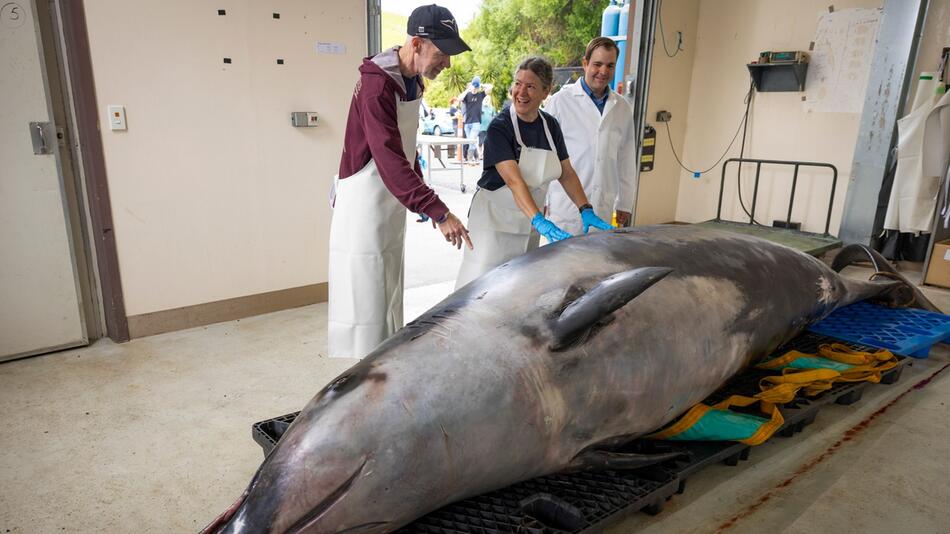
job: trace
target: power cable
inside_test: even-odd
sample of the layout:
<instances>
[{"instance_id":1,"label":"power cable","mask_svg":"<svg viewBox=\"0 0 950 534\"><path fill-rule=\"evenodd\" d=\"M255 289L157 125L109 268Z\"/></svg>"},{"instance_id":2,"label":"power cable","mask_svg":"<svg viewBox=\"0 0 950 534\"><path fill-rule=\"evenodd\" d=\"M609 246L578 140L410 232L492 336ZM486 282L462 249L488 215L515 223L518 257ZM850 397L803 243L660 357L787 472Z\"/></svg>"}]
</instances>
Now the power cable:
<instances>
[{"instance_id":1,"label":"power cable","mask_svg":"<svg viewBox=\"0 0 950 534\"><path fill-rule=\"evenodd\" d=\"M710 171L719 165L719 164L726 155L733 145L744 125L749 112L748 104L746 110L738 126L734 136L722 154L717 160L715 164L703 171L695 171L685 166L682 162L677 154L673 145L668 121L664 121L668 136L670 147L676 161L682 169L694 175L698 174L704 174ZM746 97L750 98L752 94L747 94Z\"/></svg>"},{"instance_id":2,"label":"power cable","mask_svg":"<svg viewBox=\"0 0 950 534\"><path fill-rule=\"evenodd\" d=\"M740 205L745 214L749 217L752 224L762 226L762 224L755 220L753 215L745 206L742 196L741 172L743 161L745 144L748 120L750 110L751 102L754 96L754 80L750 78L750 87L746 99L746 109L743 122L743 133L740 148L740 153L737 171L737 190Z\"/></svg>"},{"instance_id":3,"label":"power cable","mask_svg":"<svg viewBox=\"0 0 950 534\"><path fill-rule=\"evenodd\" d=\"M746 108L735 133L731 141L722 154L712 166L702 171L696 171L685 166L680 159L673 144L669 125L669 121L663 121L666 127L668 140L672 154L680 167L684 170L695 176L705 174L718 166L728 153L741 131L743 135L740 153L740 160L744 155L744 150L748 123L748 119L751 109L751 104L754 94L754 84L750 81L750 87L744 98ZM744 204L741 191L741 182L737 182L737 187L739 194L740 205L745 213L752 219L753 224L760 225L762 223L756 222ZM737 176L737 181L741 179L741 163L740 161Z\"/></svg>"},{"instance_id":4,"label":"power cable","mask_svg":"<svg viewBox=\"0 0 950 534\"><path fill-rule=\"evenodd\" d=\"M665 34L662 21L662 0L659 0L657 17L661 35L661 39L665 53L670 58L675 57L679 52L683 50L682 43L683 45L682 32L677 31L677 49L671 54L666 43Z\"/></svg>"}]
</instances>

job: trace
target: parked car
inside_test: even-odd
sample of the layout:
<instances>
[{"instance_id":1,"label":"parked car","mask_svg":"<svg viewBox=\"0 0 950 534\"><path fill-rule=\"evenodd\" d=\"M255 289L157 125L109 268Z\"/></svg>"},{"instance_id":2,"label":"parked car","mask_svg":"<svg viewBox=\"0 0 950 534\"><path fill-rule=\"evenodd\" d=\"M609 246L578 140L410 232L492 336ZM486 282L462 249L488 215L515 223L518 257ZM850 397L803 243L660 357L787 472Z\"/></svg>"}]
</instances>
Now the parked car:
<instances>
[{"instance_id":1,"label":"parked car","mask_svg":"<svg viewBox=\"0 0 950 534\"><path fill-rule=\"evenodd\" d=\"M454 135L456 130L455 122L449 114L447 109L439 108L429 108L424 105L420 107L420 129L422 134L441 135Z\"/></svg>"}]
</instances>

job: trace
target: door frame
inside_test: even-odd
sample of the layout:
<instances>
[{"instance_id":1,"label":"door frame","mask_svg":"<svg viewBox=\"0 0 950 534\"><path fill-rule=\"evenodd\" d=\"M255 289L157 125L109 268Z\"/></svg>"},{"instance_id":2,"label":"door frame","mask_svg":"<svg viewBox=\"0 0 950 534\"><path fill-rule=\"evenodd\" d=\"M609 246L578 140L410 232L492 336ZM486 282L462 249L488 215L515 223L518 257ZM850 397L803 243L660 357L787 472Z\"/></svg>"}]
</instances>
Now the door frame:
<instances>
[{"instance_id":1,"label":"door frame","mask_svg":"<svg viewBox=\"0 0 950 534\"><path fill-rule=\"evenodd\" d=\"M372 56L378 54L381 50L381 19L382 15L381 6L381 0L366 0L367 28L367 55Z\"/></svg>"},{"instance_id":2,"label":"door frame","mask_svg":"<svg viewBox=\"0 0 950 534\"><path fill-rule=\"evenodd\" d=\"M634 200L630 210L630 227L636 226L637 206L639 202L641 164L645 127L649 121L646 113L649 97L658 8L658 0L634 0L629 3L630 14L627 41L627 53L629 64L625 69L623 95L633 107L633 116L636 158L634 173ZM634 54L633 45L637 46Z\"/></svg>"},{"instance_id":3,"label":"door frame","mask_svg":"<svg viewBox=\"0 0 950 534\"><path fill-rule=\"evenodd\" d=\"M87 330L92 338L107 336L117 342L129 341L129 332L121 283L102 139L99 127L98 110L83 0L35 0L45 52L50 82L59 81L58 89L51 92L57 126L63 129L66 144L71 146L70 163L73 170L66 190L74 193L74 206L68 213L76 218L72 223L74 242L82 245L74 248L81 270L82 298L85 304Z\"/></svg>"},{"instance_id":4,"label":"door frame","mask_svg":"<svg viewBox=\"0 0 950 534\"><path fill-rule=\"evenodd\" d=\"M61 65L57 58L58 44L55 38L48 2L34 1L32 6L37 32L50 120L55 127L57 141L56 158L68 241L78 295L82 326L85 336L84 343L102 336L98 302L95 292L96 283L90 277L90 259L88 241L84 231L81 196L78 190L77 171L71 134L72 129L67 118L69 108L64 101L64 79ZM35 352L45 353L57 349L51 348Z\"/></svg>"}]
</instances>

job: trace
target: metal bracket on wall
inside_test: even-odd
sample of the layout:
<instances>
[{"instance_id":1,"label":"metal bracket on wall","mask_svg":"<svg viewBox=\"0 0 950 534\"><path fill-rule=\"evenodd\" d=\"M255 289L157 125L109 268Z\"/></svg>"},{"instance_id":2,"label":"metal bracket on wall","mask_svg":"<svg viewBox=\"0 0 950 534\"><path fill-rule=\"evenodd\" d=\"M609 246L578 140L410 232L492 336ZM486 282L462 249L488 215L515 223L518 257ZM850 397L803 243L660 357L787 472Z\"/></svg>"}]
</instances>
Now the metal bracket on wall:
<instances>
[{"instance_id":1,"label":"metal bracket on wall","mask_svg":"<svg viewBox=\"0 0 950 534\"><path fill-rule=\"evenodd\" d=\"M46 155L53 154L53 149L56 137L52 122L29 122L30 134L35 155Z\"/></svg>"}]
</instances>

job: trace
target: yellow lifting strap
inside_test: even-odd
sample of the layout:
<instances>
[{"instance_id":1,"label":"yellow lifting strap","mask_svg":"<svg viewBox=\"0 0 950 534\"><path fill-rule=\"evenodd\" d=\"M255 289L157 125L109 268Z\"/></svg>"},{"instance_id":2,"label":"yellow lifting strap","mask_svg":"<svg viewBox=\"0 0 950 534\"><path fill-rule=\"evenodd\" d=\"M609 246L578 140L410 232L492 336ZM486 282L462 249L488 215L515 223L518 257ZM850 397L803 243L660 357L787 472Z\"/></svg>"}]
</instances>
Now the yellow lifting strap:
<instances>
[{"instance_id":1,"label":"yellow lifting strap","mask_svg":"<svg viewBox=\"0 0 950 534\"><path fill-rule=\"evenodd\" d=\"M764 377L760 382L761 395L766 394L775 389L771 395L766 397L775 402L789 402L799 390L804 389L805 396L814 396L829 389L837 382L858 382L863 381L879 383L883 373L897 366L898 362L895 356L889 351L883 349L873 352L856 351L845 345L836 343L829 345L820 345L816 356L852 366L842 371L831 369L802 369L785 367L799 358L815 358L815 355L807 354L796 351L790 351L782 356L757 365L758 369L782 369L782 374ZM771 399L772 395L778 398ZM784 401L778 399L789 399Z\"/></svg>"},{"instance_id":2,"label":"yellow lifting strap","mask_svg":"<svg viewBox=\"0 0 950 534\"><path fill-rule=\"evenodd\" d=\"M759 386L761 391L753 396L734 395L723 401L712 406L699 403L686 412L679 420L662 430L646 436L651 439L669 439L684 433L695 425L712 410L727 410L731 407L747 407L759 403L759 410L769 418L750 436L739 441L751 445L758 445L770 438L785 423L778 406L791 402L802 389L806 396L814 396L832 387L834 383L866 381L874 383L880 382L882 374L898 365L897 358L890 351L880 350L873 352L858 351L839 343L819 345L817 355L791 351L781 356L757 365L758 369L775 370L781 369L781 374L762 377ZM816 360L816 356L842 364L839 369L823 368L794 368L788 366L801 358Z\"/></svg>"}]
</instances>

